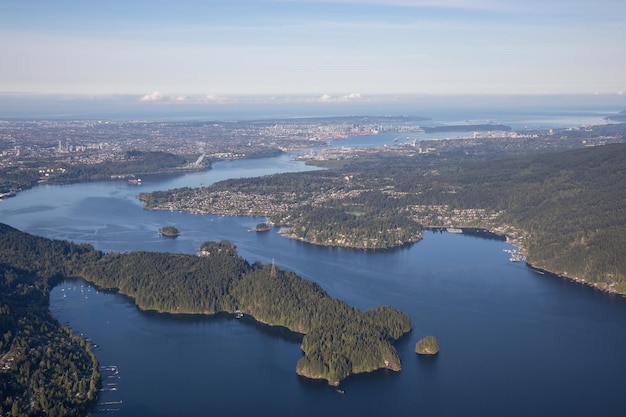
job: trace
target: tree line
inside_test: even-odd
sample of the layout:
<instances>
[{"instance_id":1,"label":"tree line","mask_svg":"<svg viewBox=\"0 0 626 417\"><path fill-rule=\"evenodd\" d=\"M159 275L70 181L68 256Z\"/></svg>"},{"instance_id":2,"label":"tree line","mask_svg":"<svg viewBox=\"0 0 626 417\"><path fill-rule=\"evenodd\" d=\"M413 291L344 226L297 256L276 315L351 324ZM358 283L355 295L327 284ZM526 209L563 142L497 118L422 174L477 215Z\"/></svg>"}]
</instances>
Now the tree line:
<instances>
[{"instance_id":1,"label":"tree line","mask_svg":"<svg viewBox=\"0 0 626 417\"><path fill-rule=\"evenodd\" d=\"M305 335L302 344L304 355L296 370L303 376L326 379L330 384L338 384L352 373L371 371L381 368L400 370L400 360L392 343L411 329L411 320L407 315L390 307L382 307L364 312L328 295L320 286L274 266L258 263L250 264L237 254L235 246L228 241L206 242L200 247L199 256L151 252L113 253L105 254L86 245L35 237L0 223L0 271L3 277L2 300L20 296L20 309L2 305L0 354L31 359L20 366L17 374L23 373L17 389L20 393L2 399L11 410L15 403L20 414L34 415L41 410L51 413L53 408L63 406L67 413L82 413L90 402L97 398L97 362L88 345L73 335L51 317L48 308L48 296L51 287L61 280L70 277L80 277L102 288L113 289L133 298L141 309L172 313L205 314L242 312L255 320L274 326L283 326L294 332ZM38 397L36 410L26 405L24 393L41 390L54 386L54 391ZM27 333L21 323L33 322L32 314L41 318L41 324L30 324ZM70 343L52 343L64 334ZM27 350L21 349L24 342L31 345ZM80 369L71 375L66 369ZM16 376L13 371L2 376ZM324 369L321 374L313 369Z\"/></svg>"}]
</instances>

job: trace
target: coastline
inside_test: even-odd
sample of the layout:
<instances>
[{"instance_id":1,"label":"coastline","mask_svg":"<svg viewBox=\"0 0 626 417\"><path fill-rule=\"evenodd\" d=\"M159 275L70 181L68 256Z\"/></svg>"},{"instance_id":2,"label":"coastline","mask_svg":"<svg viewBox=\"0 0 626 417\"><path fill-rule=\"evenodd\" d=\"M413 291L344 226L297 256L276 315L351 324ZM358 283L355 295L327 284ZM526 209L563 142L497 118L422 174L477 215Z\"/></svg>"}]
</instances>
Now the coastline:
<instances>
[{"instance_id":1,"label":"coastline","mask_svg":"<svg viewBox=\"0 0 626 417\"><path fill-rule=\"evenodd\" d=\"M456 229L462 231L462 234L471 235L483 238L502 240L514 245L520 255L533 257L525 248L523 241L526 234L525 232L509 225L505 224L491 227L484 227L442 226L423 226L423 230L441 231L443 232L449 229ZM341 245L335 244L325 244L311 241L294 235L289 233L290 226L286 225L274 225L280 227L278 233L287 238L320 247L333 247L360 250L388 250L395 249L410 245L418 242L424 238L423 234L414 240L404 241L394 245L383 247L367 247L345 244ZM539 267L530 261L524 263L531 269L539 273L545 274L579 283L610 294L614 294L626 297L626 293L617 291L610 285L604 287L599 283L593 283L581 278L567 275ZM223 214L206 211L200 212L188 210L177 210L183 212L191 212L197 214L206 214L236 216L247 216L245 215ZM144 209L149 210L167 210L166 208L154 207L146 207L144 203Z\"/></svg>"},{"instance_id":2,"label":"coastline","mask_svg":"<svg viewBox=\"0 0 626 417\"><path fill-rule=\"evenodd\" d=\"M289 233L291 227L287 226L281 226L278 232L281 235L287 238L295 240L316 246L325 247L333 247L350 249L361 250L387 250L394 249L406 246L418 242L424 238L422 234L414 239L410 240L403 241L396 244L383 247L369 247L346 244L338 245L340 244L328 244L316 242L311 241L301 237L299 237Z\"/></svg>"},{"instance_id":3,"label":"coastline","mask_svg":"<svg viewBox=\"0 0 626 417\"><path fill-rule=\"evenodd\" d=\"M24 191L27 191L38 186L47 185L59 186L77 184L103 182L128 182L127 178L113 178L113 176L109 178L81 179L77 178L60 180L52 179L40 179L30 184L14 189L7 193L0 194L0 202L6 199L15 197ZM207 171L212 169L212 165L207 167L193 168L183 167L160 171L132 174L139 176L146 177L178 175L182 174ZM137 182L131 184L135 185L141 185L141 179Z\"/></svg>"},{"instance_id":4,"label":"coastline","mask_svg":"<svg viewBox=\"0 0 626 417\"><path fill-rule=\"evenodd\" d=\"M626 297L626 293L620 292L614 289L612 286L597 282L590 282L585 279L560 273L549 269L538 266L530 260L526 260L524 263L529 269L538 274L549 276L549 277L562 279L584 285L595 290L598 290L608 294ZM532 258L532 254L527 251L523 244L523 238L524 232L509 226L509 233L503 233L497 230L490 231L495 234L503 236L507 242L513 245L517 248L519 254Z\"/></svg>"},{"instance_id":5,"label":"coastline","mask_svg":"<svg viewBox=\"0 0 626 417\"><path fill-rule=\"evenodd\" d=\"M299 342L301 350L305 351L304 346L305 337L316 332L317 327L309 329L309 333L305 333L295 330L284 324L275 323L256 316L249 310L190 311L177 309L173 310L166 310L147 307L137 300L137 296L128 294L115 287L104 287L98 284L95 279L82 276L78 276L65 279L61 281L77 280L94 287L98 291L120 295L125 298L139 310L149 314L162 314L181 317L212 317L216 318L227 317L257 326L260 330L284 337L289 340ZM381 338L388 343L389 349L381 351L375 348L374 353L380 353L384 360L375 366L371 366L366 363L355 363L356 370L350 370L338 380L332 379L332 374L316 375L310 374L306 368L302 369L297 365L295 372L299 375L310 379L325 380L331 386L338 386L346 379L353 375L373 372L384 369L392 370L397 372L401 370L400 358L394 345L401 338L412 331L412 325L403 331L397 339L390 335ZM366 314L369 309L365 311L358 310L360 314ZM307 359L307 353L302 357Z\"/></svg>"},{"instance_id":6,"label":"coastline","mask_svg":"<svg viewBox=\"0 0 626 417\"><path fill-rule=\"evenodd\" d=\"M463 234L477 236L483 238L501 240L511 244L515 246L519 254L525 257L531 256L525 248L523 241L524 232L510 226L503 225L494 229L470 227L471 228L461 227L454 227L454 234L458 229ZM577 283L608 294L626 297L626 293L617 291L610 285L594 282L590 282L582 278L563 274L544 268L538 266L531 261L526 260L524 263L527 268L538 274L561 279ZM452 233L448 230L452 227L436 226L423 227L427 230Z\"/></svg>"},{"instance_id":7,"label":"coastline","mask_svg":"<svg viewBox=\"0 0 626 417\"><path fill-rule=\"evenodd\" d=\"M606 286L600 285L603 283L597 283L589 282L581 278L569 276L550 271L536 266L530 262L524 262L529 269L538 274L548 276L552 278L557 278L577 283L598 291L617 296L626 297L626 294L612 289L610 285Z\"/></svg>"}]
</instances>

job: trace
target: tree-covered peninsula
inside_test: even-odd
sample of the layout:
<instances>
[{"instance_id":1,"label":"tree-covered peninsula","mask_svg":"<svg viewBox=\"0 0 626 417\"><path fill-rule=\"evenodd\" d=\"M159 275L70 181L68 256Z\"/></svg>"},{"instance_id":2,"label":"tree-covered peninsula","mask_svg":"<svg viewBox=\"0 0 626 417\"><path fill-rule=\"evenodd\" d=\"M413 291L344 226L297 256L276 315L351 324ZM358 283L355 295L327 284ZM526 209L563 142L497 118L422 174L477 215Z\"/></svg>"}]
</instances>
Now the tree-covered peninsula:
<instances>
[{"instance_id":1,"label":"tree-covered peninsula","mask_svg":"<svg viewBox=\"0 0 626 417\"><path fill-rule=\"evenodd\" d=\"M384 369L400 370L400 359L392 343L411 329L411 320L407 315L390 307L380 307L362 312L338 299L332 298L318 285L273 265L250 264L237 254L235 246L229 242L206 242L200 249L199 256L167 253L141 252L104 254L87 245L78 245L31 236L3 224L0 228L0 264L12 268L26 268L37 276L43 289L41 303L47 312L47 296L52 285L65 277L80 277L103 288L116 290L133 298L141 309L171 313L208 314L241 312L250 318L272 326L282 326L303 336L302 347L304 355L295 368L297 373L306 377L327 380L330 384L337 385L351 374ZM3 328L5 339L9 340L16 330ZM18 311L15 320L21 320Z\"/></svg>"}]
</instances>

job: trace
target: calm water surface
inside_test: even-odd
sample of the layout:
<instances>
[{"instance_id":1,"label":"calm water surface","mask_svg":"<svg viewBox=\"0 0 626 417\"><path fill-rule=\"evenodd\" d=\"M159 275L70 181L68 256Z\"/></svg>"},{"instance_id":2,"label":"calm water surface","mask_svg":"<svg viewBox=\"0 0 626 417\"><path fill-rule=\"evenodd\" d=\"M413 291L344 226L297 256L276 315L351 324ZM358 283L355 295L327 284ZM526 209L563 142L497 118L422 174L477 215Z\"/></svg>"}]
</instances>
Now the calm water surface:
<instances>
[{"instance_id":1,"label":"calm water surface","mask_svg":"<svg viewBox=\"0 0 626 417\"><path fill-rule=\"evenodd\" d=\"M252 161L216 164L212 171L145 183L140 189L124 183L102 183L39 187L0 203L0 220L18 228L43 236L90 243L105 251L153 250L194 254L204 240L230 239L238 246L239 253L251 262L276 260L276 264L319 283L328 293L363 309L385 303L410 314L415 329L397 344L404 368L398 373L384 371L349 378L343 385L344 395L321 382L308 381L295 375L295 364L300 357L299 342L247 321L228 318L183 317L141 312L124 296L98 292L81 281L68 281L53 289L50 308L58 319L97 344L97 354L102 365L115 366L118 372L105 373L105 389L95 415L130 416L282 415L401 416L620 416L626 408L626 303L622 297L611 296L574 283L530 271L523 265L508 262L506 242L429 231L421 242L404 248L386 251L360 251L317 247L284 238L274 231L261 234L247 232L261 219L146 211L133 196L139 191L208 184L219 179L309 169L283 157ZM436 358L418 358L413 349L417 340L430 333L440 340L441 352ZM174 240L159 237L156 230L165 225L174 225L185 234Z\"/></svg>"}]
</instances>

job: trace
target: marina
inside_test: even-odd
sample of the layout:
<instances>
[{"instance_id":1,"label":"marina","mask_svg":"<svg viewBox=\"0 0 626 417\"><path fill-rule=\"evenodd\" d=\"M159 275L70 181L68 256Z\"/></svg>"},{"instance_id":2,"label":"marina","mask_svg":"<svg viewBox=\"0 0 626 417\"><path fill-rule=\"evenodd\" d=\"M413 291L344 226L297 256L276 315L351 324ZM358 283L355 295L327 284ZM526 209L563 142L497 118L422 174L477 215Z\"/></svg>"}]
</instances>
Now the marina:
<instances>
[{"instance_id":1,"label":"marina","mask_svg":"<svg viewBox=\"0 0 626 417\"><path fill-rule=\"evenodd\" d=\"M526 260L526 255L522 254L516 249L505 249L503 250L506 254L507 252L510 256L509 261L514 263L521 262L525 262Z\"/></svg>"},{"instance_id":2,"label":"marina","mask_svg":"<svg viewBox=\"0 0 626 417\"><path fill-rule=\"evenodd\" d=\"M100 390L100 395L101 399L91 413L95 414L103 414L118 413L124 401L119 398L120 393L118 391L118 383L121 377L117 365L107 365L105 366L100 366L100 369L102 381L102 386Z\"/></svg>"}]
</instances>

